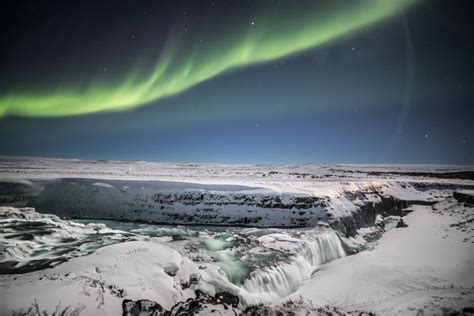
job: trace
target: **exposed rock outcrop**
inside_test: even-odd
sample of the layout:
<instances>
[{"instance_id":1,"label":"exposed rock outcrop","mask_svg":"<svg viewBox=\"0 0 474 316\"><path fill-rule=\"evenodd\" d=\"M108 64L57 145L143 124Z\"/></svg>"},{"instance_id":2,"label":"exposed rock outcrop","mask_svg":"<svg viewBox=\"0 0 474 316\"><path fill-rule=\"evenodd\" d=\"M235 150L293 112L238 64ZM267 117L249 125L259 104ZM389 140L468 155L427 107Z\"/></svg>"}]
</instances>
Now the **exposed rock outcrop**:
<instances>
[{"instance_id":1,"label":"exposed rock outcrop","mask_svg":"<svg viewBox=\"0 0 474 316\"><path fill-rule=\"evenodd\" d=\"M453 194L454 198L459 202L461 203L474 204L474 191L454 191Z\"/></svg>"},{"instance_id":2,"label":"exposed rock outcrop","mask_svg":"<svg viewBox=\"0 0 474 316\"><path fill-rule=\"evenodd\" d=\"M134 301L126 298L122 303L123 316L142 316L147 315L154 316L191 315L201 314L206 315L214 312L218 309L230 312L229 314L238 315L239 298L236 296L224 291L216 293L214 296L207 294L200 290L195 290L195 297L182 302L179 302L172 307L171 310L165 310L159 303L145 299Z\"/></svg>"},{"instance_id":3,"label":"exposed rock outcrop","mask_svg":"<svg viewBox=\"0 0 474 316\"><path fill-rule=\"evenodd\" d=\"M377 215L387 216L391 215L402 216L404 208L413 204L432 205L440 200L439 190L442 186L444 192L466 188L450 183L412 182L395 182L339 183L331 193L311 193L279 192L266 188L235 185L215 185L179 182L160 181L79 179L64 178L41 182L42 191L35 190L35 195L30 195L23 202L40 212L51 213L68 218L85 218L112 219L174 224L238 225L264 227L313 227L324 221L346 237L355 236L359 228L373 226ZM1 190L12 193L12 199L16 201L26 196L23 192L32 192L28 187L40 187L30 182L22 184L12 184L11 191L5 183ZM470 198L460 191L455 191L457 197L465 200ZM11 192L18 192L18 198Z\"/></svg>"}]
</instances>

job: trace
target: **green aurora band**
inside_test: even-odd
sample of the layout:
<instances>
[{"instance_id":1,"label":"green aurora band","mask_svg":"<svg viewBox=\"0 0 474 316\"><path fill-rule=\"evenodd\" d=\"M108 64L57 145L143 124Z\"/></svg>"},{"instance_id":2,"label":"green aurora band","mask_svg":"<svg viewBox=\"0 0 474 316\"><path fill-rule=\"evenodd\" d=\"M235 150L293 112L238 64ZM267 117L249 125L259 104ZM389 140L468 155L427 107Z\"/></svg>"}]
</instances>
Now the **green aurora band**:
<instances>
[{"instance_id":1,"label":"green aurora band","mask_svg":"<svg viewBox=\"0 0 474 316\"><path fill-rule=\"evenodd\" d=\"M272 16L273 11L267 14L262 14L242 24L226 28L226 36L217 37L206 41L206 46L195 41L190 44L182 34L174 34L170 36L155 65L143 72L139 67L132 68L120 81L113 83L90 82L87 87L57 88L45 93L18 91L8 92L0 97L0 118L9 115L35 117L50 117L78 115L109 111L119 111L132 109L179 93L196 85L228 71L255 64L270 61L297 53L316 46L322 45L396 14L413 4L416 0L384 0L374 1L369 0L359 2L353 1L337 2L327 7L308 7L289 10L284 15Z\"/></svg>"}]
</instances>

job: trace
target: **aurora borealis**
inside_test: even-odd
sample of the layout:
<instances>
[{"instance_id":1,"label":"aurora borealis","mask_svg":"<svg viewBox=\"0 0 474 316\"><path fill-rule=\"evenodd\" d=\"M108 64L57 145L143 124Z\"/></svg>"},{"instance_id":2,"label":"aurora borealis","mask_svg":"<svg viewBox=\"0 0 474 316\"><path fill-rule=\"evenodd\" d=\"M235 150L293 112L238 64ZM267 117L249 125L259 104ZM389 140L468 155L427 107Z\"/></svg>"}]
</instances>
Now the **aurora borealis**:
<instances>
[{"instance_id":1,"label":"aurora borealis","mask_svg":"<svg viewBox=\"0 0 474 316\"><path fill-rule=\"evenodd\" d=\"M0 69L0 155L24 155L97 159L137 159L159 161L251 163L337 162L358 163L419 163L474 164L474 133L471 120L474 115L474 39L471 20L474 10L470 1L414 0L372 0L340 1L318 0L283 1L273 0L181 0L93 1L69 2L50 0L43 2L6 0L0 13L2 27Z\"/></svg>"},{"instance_id":2,"label":"aurora borealis","mask_svg":"<svg viewBox=\"0 0 474 316\"><path fill-rule=\"evenodd\" d=\"M415 0L390 1L337 2L329 6L310 4L306 6L288 5L287 14L278 16L264 6L256 19L247 18L243 21L237 21L239 25L224 38L212 38L203 45L192 42L183 35L176 32L171 33L155 65L147 65L148 69L145 73L130 66L131 70L115 83L90 84L86 87L65 87L48 89L35 93L28 91L8 91L0 99L0 115L39 116L61 116L85 114L106 111L127 110L180 92L227 71L254 64L273 60L303 51L315 46L324 44L400 12Z\"/></svg>"}]
</instances>

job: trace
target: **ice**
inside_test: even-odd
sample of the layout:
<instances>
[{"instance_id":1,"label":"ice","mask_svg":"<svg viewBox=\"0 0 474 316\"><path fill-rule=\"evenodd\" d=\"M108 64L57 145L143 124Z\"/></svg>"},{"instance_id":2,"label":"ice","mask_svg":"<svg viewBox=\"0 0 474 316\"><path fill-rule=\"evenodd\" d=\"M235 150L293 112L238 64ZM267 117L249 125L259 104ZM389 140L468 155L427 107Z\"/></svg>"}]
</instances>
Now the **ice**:
<instances>
[{"instance_id":1,"label":"ice","mask_svg":"<svg viewBox=\"0 0 474 316\"><path fill-rule=\"evenodd\" d=\"M259 296L260 300L264 302L271 302L286 296L294 292L306 281L311 278L312 273L322 264L345 256L346 254L337 233L329 230L312 237L309 236L305 239L298 239L287 236L283 234L275 234L264 236L260 238L264 243L267 248L288 251L293 251L297 253L296 257L291 258L289 262L281 263L276 266L264 269L259 269L251 273L249 278L244 282L244 288L253 295ZM273 243L278 244L268 246Z\"/></svg>"},{"instance_id":2,"label":"ice","mask_svg":"<svg viewBox=\"0 0 474 316\"><path fill-rule=\"evenodd\" d=\"M329 305L344 311L360 310L388 314L415 314L421 309L440 315L446 307L459 311L473 303L474 248L473 207L452 197L455 192L472 193L474 167L445 166L361 165L253 165L173 164L115 161L91 161L33 158L0 157L0 204L9 206L0 207L0 295L8 303L1 306L0 312L7 314L28 307L36 299L46 310L53 310L59 301L65 306L86 305L85 315L119 314L122 299L150 299L167 308L194 296L197 289L212 295L218 291L225 291L241 298L240 310L251 304L263 303L275 309L289 299L312 302L300 306ZM406 225L399 225L401 217Z\"/></svg>"}]
</instances>

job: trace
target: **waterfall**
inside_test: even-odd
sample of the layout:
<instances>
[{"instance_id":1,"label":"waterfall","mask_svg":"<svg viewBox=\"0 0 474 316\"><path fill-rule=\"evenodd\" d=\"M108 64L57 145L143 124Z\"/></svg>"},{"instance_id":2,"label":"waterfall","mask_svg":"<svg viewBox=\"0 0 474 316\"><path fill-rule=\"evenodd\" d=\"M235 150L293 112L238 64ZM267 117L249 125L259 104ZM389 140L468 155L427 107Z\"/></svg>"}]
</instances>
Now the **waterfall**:
<instances>
[{"instance_id":1,"label":"waterfall","mask_svg":"<svg viewBox=\"0 0 474 316\"><path fill-rule=\"evenodd\" d=\"M323 264L346 255L338 235L333 231L329 230L315 236L308 236L308 238L302 241L302 246L288 262L282 263L276 266L270 267L265 270L261 269L253 271L245 281L242 288L248 293L249 301L253 301L257 297L259 301L270 302L282 298L296 291L304 282L310 278L319 265Z\"/></svg>"},{"instance_id":2,"label":"waterfall","mask_svg":"<svg viewBox=\"0 0 474 316\"><path fill-rule=\"evenodd\" d=\"M337 234L333 231L329 231L317 236L314 240L310 240L306 241L304 249L305 251L305 257L313 266L317 266L328 262L346 255L339 238Z\"/></svg>"}]
</instances>

